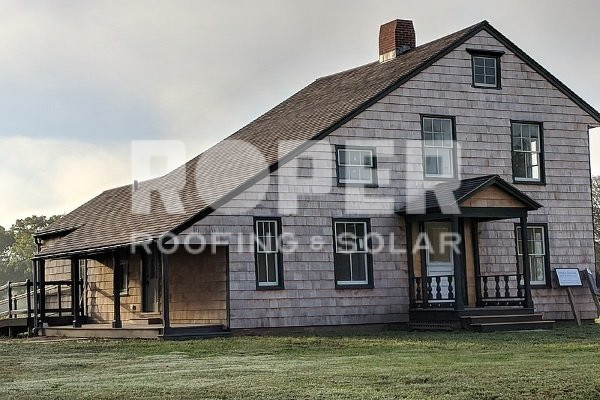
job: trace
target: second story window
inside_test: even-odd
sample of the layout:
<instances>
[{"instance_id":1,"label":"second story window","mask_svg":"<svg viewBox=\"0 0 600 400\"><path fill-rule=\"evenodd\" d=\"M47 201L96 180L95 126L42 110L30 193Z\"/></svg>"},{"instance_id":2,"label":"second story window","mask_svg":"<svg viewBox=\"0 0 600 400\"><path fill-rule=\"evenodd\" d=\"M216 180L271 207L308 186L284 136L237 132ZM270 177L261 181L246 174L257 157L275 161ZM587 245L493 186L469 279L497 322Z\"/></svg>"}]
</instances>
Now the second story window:
<instances>
[{"instance_id":1,"label":"second story window","mask_svg":"<svg viewBox=\"0 0 600 400\"><path fill-rule=\"evenodd\" d=\"M512 135L512 151L513 173L513 178L515 182L530 183L543 183L544 178L543 163L542 129L540 124L536 123L513 122L511 127Z\"/></svg>"},{"instance_id":2,"label":"second story window","mask_svg":"<svg viewBox=\"0 0 600 400\"><path fill-rule=\"evenodd\" d=\"M337 174L338 184L343 185L354 185L377 186L376 171L376 160L374 148L337 146L336 148Z\"/></svg>"},{"instance_id":3,"label":"second story window","mask_svg":"<svg viewBox=\"0 0 600 400\"><path fill-rule=\"evenodd\" d=\"M454 153L454 138L453 119L446 117L437 117L423 116L422 121L423 155L424 159L424 173L426 178L441 178L445 179L454 177L454 164L455 160Z\"/></svg>"}]
</instances>

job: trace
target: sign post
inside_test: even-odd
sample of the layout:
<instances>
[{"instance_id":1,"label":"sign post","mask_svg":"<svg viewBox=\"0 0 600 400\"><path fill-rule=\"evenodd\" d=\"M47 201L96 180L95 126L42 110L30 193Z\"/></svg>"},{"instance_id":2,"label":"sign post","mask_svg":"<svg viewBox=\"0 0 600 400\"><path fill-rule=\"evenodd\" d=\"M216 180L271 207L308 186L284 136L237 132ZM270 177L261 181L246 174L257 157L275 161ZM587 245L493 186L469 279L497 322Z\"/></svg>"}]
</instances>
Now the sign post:
<instances>
[{"instance_id":1,"label":"sign post","mask_svg":"<svg viewBox=\"0 0 600 400\"><path fill-rule=\"evenodd\" d=\"M556 268L555 271L559 287L564 287L566 289L573 314L579 326L581 325L581 321L579 313L575 306L574 297L572 291L572 287L581 287L582 285L581 277L578 268Z\"/></svg>"}]
</instances>

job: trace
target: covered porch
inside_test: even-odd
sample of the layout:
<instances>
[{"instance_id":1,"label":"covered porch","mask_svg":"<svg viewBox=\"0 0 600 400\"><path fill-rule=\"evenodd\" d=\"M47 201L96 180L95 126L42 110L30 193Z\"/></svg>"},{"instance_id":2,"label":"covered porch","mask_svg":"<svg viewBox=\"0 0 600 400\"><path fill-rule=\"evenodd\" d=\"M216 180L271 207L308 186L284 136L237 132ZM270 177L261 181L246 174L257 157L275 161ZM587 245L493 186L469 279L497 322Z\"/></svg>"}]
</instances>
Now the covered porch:
<instances>
[{"instance_id":1,"label":"covered porch","mask_svg":"<svg viewBox=\"0 0 600 400\"><path fill-rule=\"evenodd\" d=\"M538 321L543 326L542 316L534 313L532 297L528 247L520 244L528 242L528 212L538 210L542 206L528 196L497 176L486 176L455 182L440 184L425 193L424 202L408 204L397 211L405 220L407 242L410 303L410 321L421 321L431 325L444 321L470 328L472 324L493 323L506 321L523 322ZM483 222L511 220L516 222L515 231L520 251L513 269L493 272L480 262L480 226Z\"/></svg>"},{"instance_id":2,"label":"covered porch","mask_svg":"<svg viewBox=\"0 0 600 400\"><path fill-rule=\"evenodd\" d=\"M34 286L39 289L34 297L32 314L35 332L40 335L67 337L143 338L158 338L173 339L193 337L209 337L228 334L229 326L227 247L216 247L213 251L189 252L184 248L161 247L153 243L142 246L117 247L99 252L83 252L60 258L39 258L34 261ZM54 318L58 312L61 316L60 321ZM56 291L56 282L61 282L61 286ZM65 317L70 321L66 325Z\"/></svg>"}]
</instances>

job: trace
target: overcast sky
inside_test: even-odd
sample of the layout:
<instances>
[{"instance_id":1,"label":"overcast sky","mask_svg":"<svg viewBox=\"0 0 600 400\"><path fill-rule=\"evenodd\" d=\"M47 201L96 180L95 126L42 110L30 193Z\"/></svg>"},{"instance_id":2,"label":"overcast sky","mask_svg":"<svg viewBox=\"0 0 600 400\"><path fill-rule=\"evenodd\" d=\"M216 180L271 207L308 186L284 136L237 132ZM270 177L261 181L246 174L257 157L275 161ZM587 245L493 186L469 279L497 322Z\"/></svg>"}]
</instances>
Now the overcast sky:
<instances>
[{"instance_id":1,"label":"overcast sky","mask_svg":"<svg viewBox=\"0 0 600 400\"><path fill-rule=\"evenodd\" d=\"M48 215L67 212L107 188L131 182L130 147L133 139L180 139L186 142L189 158L227 136L318 77L377 60L379 25L395 18L414 20L418 45L486 19L598 110L600 107L600 53L598 49L600 1L543 1L463 1L305 1L147 1L0 1L0 224L8 228L15 220L35 213ZM600 146L600 132L596 132L592 141L593 173L600 174L600 156L594 157Z\"/></svg>"}]
</instances>

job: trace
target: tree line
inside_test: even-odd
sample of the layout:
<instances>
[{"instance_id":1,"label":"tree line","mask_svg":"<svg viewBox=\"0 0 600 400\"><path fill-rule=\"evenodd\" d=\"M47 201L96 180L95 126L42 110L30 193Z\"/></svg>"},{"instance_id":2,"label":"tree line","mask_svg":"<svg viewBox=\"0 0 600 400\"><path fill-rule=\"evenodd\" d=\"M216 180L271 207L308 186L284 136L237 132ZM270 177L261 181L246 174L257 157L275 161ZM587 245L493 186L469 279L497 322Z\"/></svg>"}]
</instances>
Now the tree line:
<instances>
[{"instance_id":1,"label":"tree line","mask_svg":"<svg viewBox=\"0 0 600 400\"><path fill-rule=\"evenodd\" d=\"M35 245L33 237L34 232L47 227L61 216L52 216L50 217L34 215L23 219L18 219L8 230L0 225L0 286L7 281L22 281L32 277L31 260L35 252Z\"/></svg>"}]
</instances>

